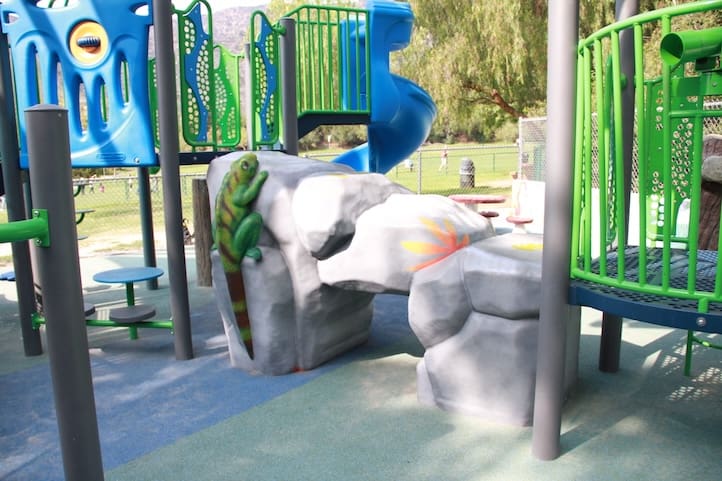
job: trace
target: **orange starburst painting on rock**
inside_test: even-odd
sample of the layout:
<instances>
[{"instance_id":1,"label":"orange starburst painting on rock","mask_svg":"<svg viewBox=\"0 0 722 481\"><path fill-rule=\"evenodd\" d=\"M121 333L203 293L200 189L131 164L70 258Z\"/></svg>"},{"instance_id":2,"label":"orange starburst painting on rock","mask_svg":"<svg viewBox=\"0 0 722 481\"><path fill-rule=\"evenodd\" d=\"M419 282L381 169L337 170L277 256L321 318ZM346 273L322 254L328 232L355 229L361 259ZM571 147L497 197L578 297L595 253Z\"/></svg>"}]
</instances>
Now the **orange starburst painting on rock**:
<instances>
[{"instance_id":1,"label":"orange starburst painting on rock","mask_svg":"<svg viewBox=\"0 0 722 481\"><path fill-rule=\"evenodd\" d=\"M469 245L470 239L468 234L463 235L460 240L455 227L451 220L445 219L439 224L430 218L420 217L421 223L425 225L438 242L413 241L411 240L402 241L402 246L408 251L415 254L434 256L423 262L410 267L409 271L415 272L441 261L455 252Z\"/></svg>"}]
</instances>

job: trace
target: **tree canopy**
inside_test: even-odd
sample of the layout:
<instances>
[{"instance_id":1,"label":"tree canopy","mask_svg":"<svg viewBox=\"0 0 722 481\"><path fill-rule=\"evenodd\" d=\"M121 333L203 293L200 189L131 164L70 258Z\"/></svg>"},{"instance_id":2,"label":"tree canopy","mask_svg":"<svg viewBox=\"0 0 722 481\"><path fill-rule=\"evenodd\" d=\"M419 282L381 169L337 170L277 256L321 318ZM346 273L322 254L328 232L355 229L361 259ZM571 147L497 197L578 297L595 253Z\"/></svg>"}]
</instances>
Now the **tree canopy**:
<instances>
[{"instance_id":1,"label":"tree canopy","mask_svg":"<svg viewBox=\"0 0 722 481\"><path fill-rule=\"evenodd\" d=\"M415 79L428 90L437 103L439 111L435 135L446 137L462 134L479 139L489 138L501 124L521 117L543 114L546 96L547 22L547 2L542 0L496 0L480 2L472 0L410 0L416 16L416 31L411 46L400 54L399 65L403 75ZM582 16L585 30L609 23L613 17L614 1L582 1Z\"/></svg>"},{"instance_id":2,"label":"tree canopy","mask_svg":"<svg viewBox=\"0 0 722 481\"><path fill-rule=\"evenodd\" d=\"M547 0L409 0L416 18L413 36L409 47L393 54L392 69L416 82L430 93L438 108L438 117L432 131L432 140L449 141L461 137L483 140L491 139L500 126L526 116L545 115L547 62ZM614 21L615 0L580 0L580 39ZM302 4L323 2L272 0L268 8L269 18L273 19ZM640 11L646 11L692 0L640 0ZM690 20L697 27L720 22L716 13L699 20ZM652 30L644 33L652 39L659 37L659 32ZM343 1L327 3L353 5L358 2Z\"/></svg>"}]
</instances>

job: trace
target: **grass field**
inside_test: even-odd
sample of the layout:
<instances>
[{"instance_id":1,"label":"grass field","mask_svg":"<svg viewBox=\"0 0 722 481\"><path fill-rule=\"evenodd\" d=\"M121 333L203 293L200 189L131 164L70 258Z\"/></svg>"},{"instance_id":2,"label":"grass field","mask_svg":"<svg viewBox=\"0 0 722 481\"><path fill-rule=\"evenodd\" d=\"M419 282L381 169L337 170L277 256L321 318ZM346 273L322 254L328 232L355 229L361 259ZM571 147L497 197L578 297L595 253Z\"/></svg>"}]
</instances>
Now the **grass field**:
<instances>
[{"instance_id":1,"label":"grass field","mask_svg":"<svg viewBox=\"0 0 722 481\"><path fill-rule=\"evenodd\" d=\"M510 172L518 170L518 152L515 145L477 144L458 144L448 147L448 169L439 171L441 154L444 148L443 144L431 144L423 147L412 156L414 168L410 169L402 162L386 174L389 179L417 193L447 195L460 192L471 193L485 193L506 194L510 193L511 177ZM459 172L463 158L473 160L475 171L475 187L461 187ZM330 161L345 150L329 149L304 153L310 157Z\"/></svg>"},{"instance_id":2,"label":"grass field","mask_svg":"<svg viewBox=\"0 0 722 481\"><path fill-rule=\"evenodd\" d=\"M387 174L390 179L418 193L446 195L462 192L466 193L509 194L511 182L510 172L517 170L518 160L515 146L469 145L467 146L456 146L448 149L448 168L440 171L440 160L443 146L432 147L421 150L413 157L413 171L402 163L398 165ZM461 186L460 171L463 158L472 160L475 170L474 187Z\"/></svg>"},{"instance_id":3,"label":"grass field","mask_svg":"<svg viewBox=\"0 0 722 481\"><path fill-rule=\"evenodd\" d=\"M511 173L517 169L517 151L514 145L489 145L465 144L449 146L448 169L439 172L440 158L444 145L428 145L414 154L412 170L402 163L386 174L388 178L414 192L445 195L453 193L489 193L510 195ZM128 250L138 250L142 247L136 173L133 169L118 169L114 177L100 177L75 197L76 209L91 210L78 226L78 234L86 238L79 241L79 247L104 252ZM192 178L204 176L207 169L205 165L181 167L181 188L183 216L192 221ZM151 182L154 230L157 244L164 245L164 231L162 181L160 177L152 176ZM464 158L472 159L475 168L474 187L461 187L459 169ZM341 149L328 149L301 153L313 158L329 161L345 150ZM9 261L8 248L0 253L0 262ZM7 222L7 212L0 209L0 222Z\"/></svg>"}]
</instances>

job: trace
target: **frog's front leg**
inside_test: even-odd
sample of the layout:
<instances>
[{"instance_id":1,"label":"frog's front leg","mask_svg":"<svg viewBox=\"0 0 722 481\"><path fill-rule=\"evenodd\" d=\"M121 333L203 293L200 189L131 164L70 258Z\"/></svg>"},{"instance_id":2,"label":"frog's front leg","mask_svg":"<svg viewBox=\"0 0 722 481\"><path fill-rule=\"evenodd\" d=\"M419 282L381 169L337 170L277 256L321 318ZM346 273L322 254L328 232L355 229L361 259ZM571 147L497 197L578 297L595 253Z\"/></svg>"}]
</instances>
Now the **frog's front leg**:
<instances>
[{"instance_id":1,"label":"frog's front leg","mask_svg":"<svg viewBox=\"0 0 722 481\"><path fill-rule=\"evenodd\" d=\"M247 256L257 261L261 260L262 256L261 250L256 246L259 239L263 224L261 215L256 212L252 212L245 216L241 221L233 237L233 244L234 248L240 255L240 259Z\"/></svg>"},{"instance_id":2,"label":"frog's front leg","mask_svg":"<svg viewBox=\"0 0 722 481\"><path fill-rule=\"evenodd\" d=\"M234 205L241 207L249 204L257 198L260 192L260 190L268 176L268 171L261 171L252 178L249 184L241 184L236 187L233 193L232 201Z\"/></svg>"}]
</instances>

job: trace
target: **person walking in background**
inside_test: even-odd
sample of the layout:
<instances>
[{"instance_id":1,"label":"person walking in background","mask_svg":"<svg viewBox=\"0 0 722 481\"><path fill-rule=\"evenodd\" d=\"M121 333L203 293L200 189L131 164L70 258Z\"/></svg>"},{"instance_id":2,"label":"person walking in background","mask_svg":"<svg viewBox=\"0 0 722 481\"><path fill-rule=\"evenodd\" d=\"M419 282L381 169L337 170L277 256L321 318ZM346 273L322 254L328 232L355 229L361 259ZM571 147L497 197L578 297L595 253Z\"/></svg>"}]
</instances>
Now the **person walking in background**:
<instances>
[{"instance_id":1,"label":"person walking in background","mask_svg":"<svg viewBox=\"0 0 722 481\"><path fill-rule=\"evenodd\" d=\"M444 146L441 156L441 158L440 165L438 170L439 172L443 170L446 173L444 174L448 173L448 151L446 146Z\"/></svg>"},{"instance_id":2,"label":"person walking in background","mask_svg":"<svg viewBox=\"0 0 722 481\"><path fill-rule=\"evenodd\" d=\"M406 159L405 158L404 164L407 169L409 172L413 172L414 167L414 163L412 158L410 157Z\"/></svg>"}]
</instances>

